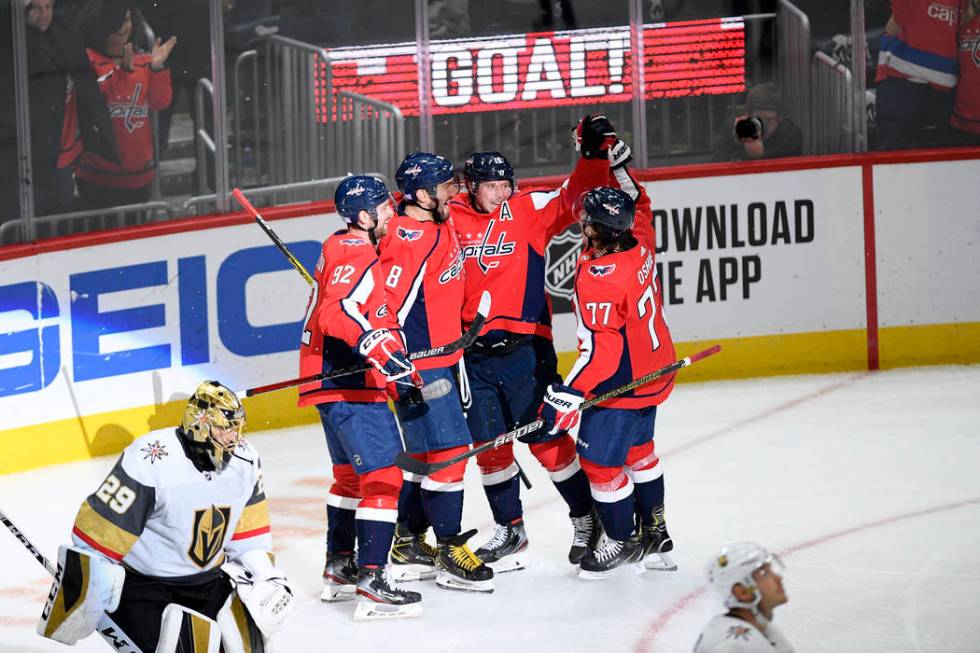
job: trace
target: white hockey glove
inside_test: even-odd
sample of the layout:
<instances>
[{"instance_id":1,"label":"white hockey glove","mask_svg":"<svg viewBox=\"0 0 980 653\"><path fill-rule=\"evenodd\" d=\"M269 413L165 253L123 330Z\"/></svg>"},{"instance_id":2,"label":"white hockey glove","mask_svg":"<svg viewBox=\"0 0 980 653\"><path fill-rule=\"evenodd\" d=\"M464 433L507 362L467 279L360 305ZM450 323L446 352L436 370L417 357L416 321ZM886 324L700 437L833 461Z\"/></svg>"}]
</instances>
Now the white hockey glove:
<instances>
[{"instance_id":1,"label":"white hockey glove","mask_svg":"<svg viewBox=\"0 0 980 653\"><path fill-rule=\"evenodd\" d=\"M256 550L246 552L233 561L229 561L222 565L222 571L228 575L235 586L237 594L264 636L269 637L280 630L287 615L294 608L293 593L285 574L276 568L272 563L267 552Z\"/></svg>"},{"instance_id":2,"label":"white hockey glove","mask_svg":"<svg viewBox=\"0 0 980 653\"><path fill-rule=\"evenodd\" d=\"M610 163L610 168L614 170L627 164L632 158L632 154L631 149L628 144L621 140L617 140L613 146L609 148L608 155Z\"/></svg>"},{"instance_id":3,"label":"white hockey glove","mask_svg":"<svg viewBox=\"0 0 980 653\"><path fill-rule=\"evenodd\" d=\"M38 634L65 644L72 645L94 632L104 612L113 612L118 608L125 576L125 568L110 561L100 554L74 546L62 545L58 551L58 565L57 572L36 630Z\"/></svg>"},{"instance_id":4,"label":"white hockey glove","mask_svg":"<svg viewBox=\"0 0 980 653\"><path fill-rule=\"evenodd\" d=\"M581 405L584 399L583 394L577 390L568 386L560 384L550 384L546 391L538 414L545 422L544 428L548 429L548 435L554 435L562 431L568 432L573 438L577 437L580 427Z\"/></svg>"}]
</instances>

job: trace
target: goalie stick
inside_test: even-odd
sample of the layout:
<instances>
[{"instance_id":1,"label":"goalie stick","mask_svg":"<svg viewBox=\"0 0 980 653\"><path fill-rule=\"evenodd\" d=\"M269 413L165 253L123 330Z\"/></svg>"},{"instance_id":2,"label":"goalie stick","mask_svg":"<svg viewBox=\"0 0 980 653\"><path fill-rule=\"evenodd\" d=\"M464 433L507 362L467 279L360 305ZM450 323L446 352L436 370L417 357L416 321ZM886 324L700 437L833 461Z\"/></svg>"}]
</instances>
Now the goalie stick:
<instances>
[{"instance_id":1,"label":"goalie stick","mask_svg":"<svg viewBox=\"0 0 980 653\"><path fill-rule=\"evenodd\" d=\"M258 224L269 237L280 251L302 276L308 284L312 286L315 282L313 277L297 258L289 251L285 244L258 211L246 197L239 188L232 189L232 194L245 210L250 213Z\"/></svg>"},{"instance_id":2,"label":"goalie stick","mask_svg":"<svg viewBox=\"0 0 980 653\"><path fill-rule=\"evenodd\" d=\"M103 613L100 618L96 629L106 642L118 653L143 653L113 621L107 614ZM52 577L57 577L59 571L55 564L43 555L27 537L9 518L0 508L0 520Z\"/></svg>"},{"instance_id":3,"label":"goalie stick","mask_svg":"<svg viewBox=\"0 0 980 653\"><path fill-rule=\"evenodd\" d=\"M543 428L544 420L538 419L499 436L494 439L447 460L431 464L416 460L403 451L398 454L395 463L398 467L410 473L422 476L426 476L466 459L496 448L523 436ZM629 383L584 401L580 410L584 410L646 384L658 378L676 371L717 353L721 350L720 344L713 346L652 372Z\"/></svg>"},{"instance_id":4,"label":"goalie stick","mask_svg":"<svg viewBox=\"0 0 980 653\"><path fill-rule=\"evenodd\" d=\"M433 357L451 354L467 348L473 344L479 335L489 313L491 304L491 295L485 290L482 295L476 316L465 333L458 339L445 345L409 353L407 358L412 361ZM375 368L365 364L342 368L329 372L292 379L245 390L245 396L249 397L290 387L318 381L336 378L347 375L366 372Z\"/></svg>"}]
</instances>

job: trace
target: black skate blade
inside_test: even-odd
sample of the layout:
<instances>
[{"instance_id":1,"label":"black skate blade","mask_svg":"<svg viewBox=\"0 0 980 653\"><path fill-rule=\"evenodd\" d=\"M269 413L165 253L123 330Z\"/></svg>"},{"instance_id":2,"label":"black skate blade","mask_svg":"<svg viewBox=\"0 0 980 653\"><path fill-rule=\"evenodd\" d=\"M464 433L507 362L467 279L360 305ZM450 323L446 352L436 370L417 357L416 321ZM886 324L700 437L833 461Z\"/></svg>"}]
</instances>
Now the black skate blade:
<instances>
[{"instance_id":1,"label":"black skate blade","mask_svg":"<svg viewBox=\"0 0 980 653\"><path fill-rule=\"evenodd\" d=\"M396 455L395 465L401 469L410 473L422 476L428 475L430 468L429 464L415 459L402 450Z\"/></svg>"}]
</instances>

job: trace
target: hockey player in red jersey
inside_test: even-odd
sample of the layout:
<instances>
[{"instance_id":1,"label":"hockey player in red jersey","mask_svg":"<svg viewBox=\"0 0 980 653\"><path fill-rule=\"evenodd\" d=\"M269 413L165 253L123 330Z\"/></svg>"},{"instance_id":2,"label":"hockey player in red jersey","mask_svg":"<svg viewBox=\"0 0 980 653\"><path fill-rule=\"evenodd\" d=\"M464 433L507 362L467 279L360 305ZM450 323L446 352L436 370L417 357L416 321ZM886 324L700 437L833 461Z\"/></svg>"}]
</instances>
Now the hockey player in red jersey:
<instances>
[{"instance_id":1,"label":"hockey player in red jersey","mask_svg":"<svg viewBox=\"0 0 980 653\"><path fill-rule=\"evenodd\" d=\"M347 229L336 232L325 241L316 269L300 347L301 376L312 375L369 361L375 370L300 386L299 406L316 405L322 422L333 467L333 482L327 498L328 529L323 601L361 596L354 618L412 616L421 612L421 594L397 589L391 582L387 560L396 522L398 497L403 477L393 460L402 448L397 425L387 406L387 384L422 384L417 372L407 357L401 341L388 327L392 324L385 301L384 280L375 247L376 231L383 231L394 210L385 184L372 176L350 176L338 186L335 196L337 211L347 223Z\"/></svg>"},{"instance_id":2,"label":"hockey player in red jersey","mask_svg":"<svg viewBox=\"0 0 980 653\"><path fill-rule=\"evenodd\" d=\"M577 446L607 538L600 547L591 549L581 559L579 576L598 579L620 565L648 559L647 568L676 569L668 554L673 547L664 522L664 485L661 466L654 450L654 428L657 406L669 396L674 384L673 374L600 404L583 414L578 410L583 400L626 384L674 361L674 346L664 318L654 259L655 243L649 197L622 166L611 171L610 186L594 189L582 196L576 208L588 245L577 262L574 305L578 321L579 357L564 382L550 385L540 411L551 433L564 431L578 438ZM638 514L639 530L633 527Z\"/></svg>"},{"instance_id":3,"label":"hockey player in red jersey","mask_svg":"<svg viewBox=\"0 0 980 653\"><path fill-rule=\"evenodd\" d=\"M489 290L493 297L491 312L477 342L464 356L472 401L466 416L475 441L482 443L534 418L547 384L560 380L552 338L551 305L545 290L545 251L551 239L575 221L571 210L574 200L586 189L606 182L609 168L609 148L617 143L612 125L603 116L586 116L576 130L583 156L567 183L551 191L515 192L514 171L507 159L499 152L477 152L468 158L464 170L466 189L449 203L452 223L462 243L465 258L466 288L463 322L472 322L482 293ZM477 550L477 555L501 572L525 567L527 540L512 443L476 457L497 529L491 539ZM573 526L573 541L568 560L577 565L591 540L593 545L599 533L586 478L580 467L571 436L541 433L529 443L532 454L543 464L568 507Z\"/></svg>"},{"instance_id":4,"label":"hockey player in red jersey","mask_svg":"<svg viewBox=\"0 0 980 653\"><path fill-rule=\"evenodd\" d=\"M410 352L448 344L461 336L461 317L464 293L462 252L455 233L447 222L447 202L458 189L451 161L430 153L414 153L405 158L396 173L396 183L404 196L379 248L389 311L402 331ZM476 531L461 532L465 462L460 462L425 477L406 475L399 503L399 518L391 558L396 575L406 580L435 577L438 585L448 589L493 592L493 571L471 551L466 542ZM452 370L463 354L457 353L418 361L419 372L426 383L448 383L453 392L421 403L402 391L395 407L408 453L425 462L440 462L469 450L472 441L461 406L457 380ZM424 539L430 524L435 532L438 547L435 551Z\"/></svg>"}]
</instances>

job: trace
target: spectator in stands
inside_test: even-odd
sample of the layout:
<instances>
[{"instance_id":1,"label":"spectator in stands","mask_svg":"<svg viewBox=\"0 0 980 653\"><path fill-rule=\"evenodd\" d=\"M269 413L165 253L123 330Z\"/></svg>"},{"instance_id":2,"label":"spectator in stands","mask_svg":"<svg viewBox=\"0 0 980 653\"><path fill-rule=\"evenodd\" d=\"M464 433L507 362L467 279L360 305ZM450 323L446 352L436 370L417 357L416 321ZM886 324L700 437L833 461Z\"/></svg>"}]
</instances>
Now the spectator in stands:
<instances>
[{"instance_id":1,"label":"spectator in stands","mask_svg":"<svg viewBox=\"0 0 980 653\"><path fill-rule=\"evenodd\" d=\"M797 156L802 154L803 142L801 129L783 112L781 94L775 85L767 83L752 87L747 96L747 114L736 118L733 129L733 134L737 144L730 159L740 160Z\"/></svg>"},{"instance_id":2,"label":"spectator in stands","mask_svg":"<svg viewBox=\"0 0 980 653\"><path fill-rule=\"evenodd\" d=\"M892 0L892 11L881 40L876 78L877 130L877 150L943 146L948 140L947 126L952 108L952 90L957 84L957 36L960 0Z\"/></svg>"},{"instance_id":3,"label":"spectator in stands","mask_svg":"<svg viewBox=\"0 0 980 653\"><path fill-rule=\"evenodd\" d=\"M539 16L533 23L533 28L537 31L548 31L554 29L555 25L555 4L558 4L557 8L562 20L563 29L577 29L577 23L574 10L571 4L571 0L539 0L540 11Z\"/></svg>"},{"instance_id":4,"label":"spectator in stands","mask_svg":"<svg viewBox=\"0 0 980 653\"><path fill-rule=\"evenodd\" d=\"M81 18L89 59L98 76L100 88L108 104L119 152L119 162L107 160L95 152L84 151L75 170L81 203L87 209L147 202L151 184L156 173L156 167L150 111L159 111L168 107L171 101L171 76L165 64L176 43L176 36L163 43L157 38L151 53L137 53L130 39L135 18L139 19L131 0L91 0L82 11Z\"/></svg>"},{"instance_id":5,"label":"spectator in stands","mask_svg":"<svg viewBox=\"0 0 980 653\"><path fill-rule=\"evenodd\" d=\"M69 212L74 209L74 193L73 166L83 147L109 160L116 160L116 152L106 105L99 91L94 71L89 66L81 36L75 27L55 10L55 0L34 0L27 4L27 45L28 89L30 112L31 162L33 174L34 215L44 215ZM17 166L17 131L14 93L12 44L9 38L2 39L3 77L0 88L4 96L0 116L0 160L4 173L0 178L0 221L20 217Z\"/></svg>"},{"instance_id":6,"label":"spectator in stands","mask_svg":"<svg viewBox=\"0 0 980 653\"><path fill-rule=\"evenodd\" d=\"M962 145L980 145L980 0L966 0L960 19L959 36L959 82L955 91L954 107L950 122L953 129L953 144Z\"/></svg>"}]
</instances>

